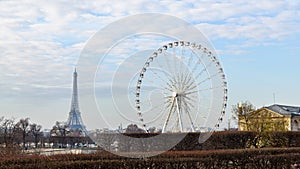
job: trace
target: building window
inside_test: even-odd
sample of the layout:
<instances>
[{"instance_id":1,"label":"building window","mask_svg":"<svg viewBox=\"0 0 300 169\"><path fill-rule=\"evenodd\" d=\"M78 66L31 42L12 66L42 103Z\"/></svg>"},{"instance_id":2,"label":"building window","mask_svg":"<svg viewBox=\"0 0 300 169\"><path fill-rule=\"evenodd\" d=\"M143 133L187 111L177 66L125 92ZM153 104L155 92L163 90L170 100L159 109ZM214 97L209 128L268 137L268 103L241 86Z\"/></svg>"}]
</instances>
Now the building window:
<instances>
[{"instance_id":1,"label":"building window","mask_svg":"<svg viewBox=\"0 0 300 169\"><path fill-rule=\"evenodd\" d=\"M296 130L299 130L300 128L299 122L296 120L294 120L294 125Z\"/></svg>"}]
</instances>

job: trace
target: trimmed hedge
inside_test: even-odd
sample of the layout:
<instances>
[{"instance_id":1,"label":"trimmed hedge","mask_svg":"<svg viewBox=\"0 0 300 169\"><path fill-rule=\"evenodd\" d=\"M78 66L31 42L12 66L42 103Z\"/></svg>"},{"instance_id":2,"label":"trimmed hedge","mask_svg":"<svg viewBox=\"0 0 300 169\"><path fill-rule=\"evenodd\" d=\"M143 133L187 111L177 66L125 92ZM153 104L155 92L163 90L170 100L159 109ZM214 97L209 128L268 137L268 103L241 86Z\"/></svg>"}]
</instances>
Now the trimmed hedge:
<instances>
[{"instance_id":1,"label":"trimmed hedge","mask_svg":"<svg viewBox=\"0 0 300 169\"><path fill-rule=\"evenodd\" d=\"M262 133L256 132L234 131L223 131L221 132L215 132L203 143L199 143L198 140L202 133L189 133L174 147L171 149L177 151L186 150L201 150L224 149L240 149L254 147L254 148L269 147L300 147L300 132L266 132ZM162 150L162 148L167 141L170 145L171 138L180 138L182 134L161 134L162 138L160 143L143 142L138 139L137 140L124 138L119 140L119 150L124 152L135 149L138 151L142 149L144 151L151 150ZM159 134L132 133L128 133L124 134L130 137L139 138L143 138L155 136ZM106 136L110 138L112 137L112 134L103 134L103 139L104 141ZM115 138L119 137L116 134Z\"/></svg>"},{"instance_id":2,"label":"trimmed hedge","mask_svg":"<svg viewBox=\"0 0 300 169\"><path fill-rule=\"evenodd\" d=\"M18 155L11 153L8 155L0 156L0 168L15 169L58 168L62 169L92 168L155 168L237 168L291 168L291 165L300 164L300 132L268 132L262 133L252 132L227 131L223 132L214 132L205 143L198 143L199 133L189 133L173 148L169 151L154 157L138 159L122 157L103 151L93 154L40 156L36 155ZM147 151L147 147L154 146L149 142L143 142L133 139L133 142L128 142L128 140L120 140L120 150L124 152L137 146L143 146L147 145L145 151ZM133 134L125 134L131 137L151 137L158 134L131 133ZM181 134L163 134L162 136L166 138L178 137ZM156 144L156 149L160 151L160 144ZM0 154L6 150L6 148L1 148ZM111 138L113 135L106 135ZM136 152L137 155L142 152ZM161 143L163 145L164 139Z\"/></svg>"},{"instance_id":3,"label":"trimmed hedge","mask_svg":"<svg viewBox=\"0 0 300 169\"><path fill-rule=\"evenodd\" d=\"M265 148L261 149L239 149L217 150L187 151L169 151L154 157L139 159L135 159L117 156L107 152L103 152L94 154L68 155L38 156L26 156L4 157L0 159L0 168L15 169L33 169L44 168L77 169L88 168L86 169L113 168L151 168L155 169L162 168L272 168L276 169L289 168L294 164L300 163L300 148Z\"/></svg>"}]
</instances>

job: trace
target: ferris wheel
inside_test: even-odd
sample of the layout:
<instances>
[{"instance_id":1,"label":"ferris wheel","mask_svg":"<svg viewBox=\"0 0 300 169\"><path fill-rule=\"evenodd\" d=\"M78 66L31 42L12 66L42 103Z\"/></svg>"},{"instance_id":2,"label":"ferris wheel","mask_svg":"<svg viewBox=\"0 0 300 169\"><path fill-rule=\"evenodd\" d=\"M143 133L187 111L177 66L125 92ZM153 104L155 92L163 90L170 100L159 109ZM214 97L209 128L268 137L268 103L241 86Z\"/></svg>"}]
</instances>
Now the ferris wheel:
<instances>
[{"instance_id":1,"label":"ferris wheel","mask_svg":"<svg viewBox=\"0 0 300 169\"><path fill-rule=\"evenodd\" d=\"M154 52L146 61L138 75L135 94L135 104L139 121L145 130L149 132L149 128L155 128L163 133L172 132L197 132L203 130L212 130L218 128L225 111L227 100L227 85L222 67L214 54L207 48L199 44L183 41L173 42L163 46Z\"/></svg>"}]
</instances>

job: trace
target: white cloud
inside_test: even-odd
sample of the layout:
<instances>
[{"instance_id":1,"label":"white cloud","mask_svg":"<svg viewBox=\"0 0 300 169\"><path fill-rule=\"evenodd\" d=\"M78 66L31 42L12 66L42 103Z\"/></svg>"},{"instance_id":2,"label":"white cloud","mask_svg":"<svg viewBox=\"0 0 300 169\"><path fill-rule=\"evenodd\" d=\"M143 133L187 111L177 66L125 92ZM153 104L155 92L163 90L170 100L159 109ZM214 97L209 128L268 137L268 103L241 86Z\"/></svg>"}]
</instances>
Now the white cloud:
<instances>
[{"instance_id":1,"label":"white cloud","mask_svg":"<svg viewBox=\"0 0 300 169\"><path fill-rule=\"evenodd\" d=\"M237 1L232 0L218 1L198 0L176 1L167 0L163 1L132 1L107 0L103 1L0 1L0 73L0 84L1 98L18 96L23 97L30 95L52 96L64 91L71 81L71 73L83 47L91 36L106 25L121 18L129 15L148 12L170 14L186 20L195 25L210 39L217 40L230 40L233 44L225 45L223 49L217 49L222 53L231 52L238 55L244 53L246 48L252 45L267 44L273 41L281 41L291 36L299 35L300 2L296 1L273 0ZM159 47L163 44L155 44L159 41L150 41L137 38L136 41L127 42L116 52L126 52L131 54L129 48L143 49L143 43L147 43L149 48ZM113 62L120 62L124 55L110 60ZM236 38L240 41L235 42ZM69 97L68 93L65 97Z\"/></svg>"}]
</instances>

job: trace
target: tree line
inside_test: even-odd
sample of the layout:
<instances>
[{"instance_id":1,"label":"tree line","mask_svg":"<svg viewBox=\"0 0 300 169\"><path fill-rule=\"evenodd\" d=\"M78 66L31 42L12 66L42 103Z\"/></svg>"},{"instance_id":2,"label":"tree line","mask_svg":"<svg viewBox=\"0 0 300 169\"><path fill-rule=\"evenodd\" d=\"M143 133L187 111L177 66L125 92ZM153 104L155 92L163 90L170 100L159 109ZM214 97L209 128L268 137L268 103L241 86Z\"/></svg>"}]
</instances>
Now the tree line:
<instances>
[{"instance_id":1,"label":"tree line","mask_svg":"<svg viewBox=\"0 0 300 169\"><path fill-rule=\"evenodd\" d=\"M4 147L16 147L20 146L26 149L28 145L26 144L30 142L33 143L35 147L38 147L38 143L40 142L42 135L43 137L42 127L41 125L34 123L29 120L29 118L22 118L19 120L14 119L16 118L9 118L1 117L0 120L0 142L3 148Z\"/></svg>"},{"instance_id":2,"label":"tree line","mask_svg":"<svg viewBox=\"0 0 300 169\"><path fill-rule=\"evenodd\" d=\"M0 117L0 150L9 149L13 151L17 149L21 149L26 150L29 148L35 148L50 147L50 146L59 148L66 147L69 143L69 145L73 146L77 143L90 143L92 142L89 138L84 135L83 131L77 130L72 131L66 123L62 122L56 122L50 131L46 134L42 130L42 125L40 125L31 121L30 118L22 118L18 120L15 118L10 118Z\"/></svg>"}]
</instances>

